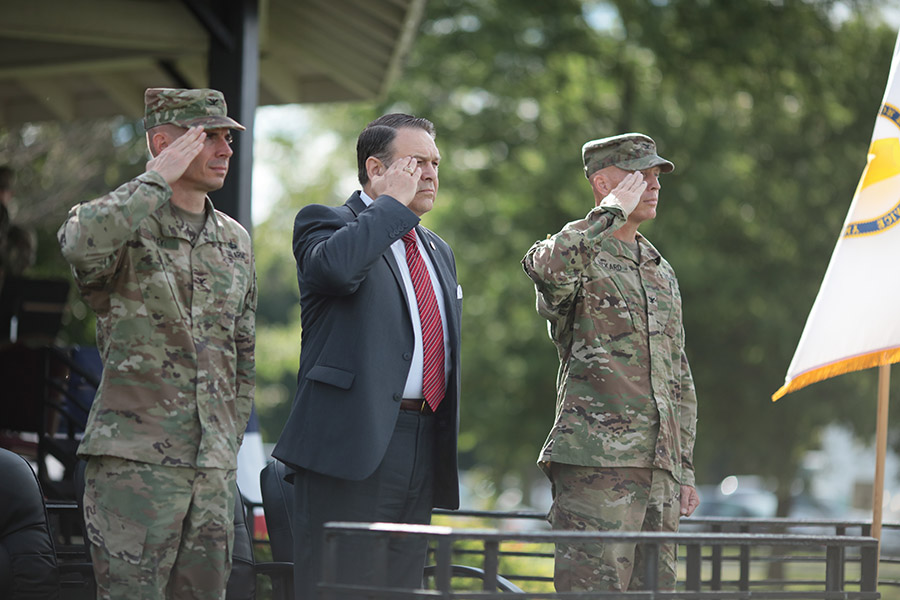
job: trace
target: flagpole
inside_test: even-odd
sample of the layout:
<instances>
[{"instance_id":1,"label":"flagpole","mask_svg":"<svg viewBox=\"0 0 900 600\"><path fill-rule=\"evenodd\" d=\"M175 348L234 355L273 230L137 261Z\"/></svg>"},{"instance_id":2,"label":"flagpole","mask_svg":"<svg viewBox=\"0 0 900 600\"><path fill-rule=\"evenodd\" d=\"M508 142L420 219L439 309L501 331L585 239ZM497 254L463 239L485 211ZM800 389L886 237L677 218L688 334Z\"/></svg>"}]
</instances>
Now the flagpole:
<instances>
[{"instance_id":1,"label":"flagpole","mask_svg":"<svg viewBox=\"0 0 900 600\"><path fill-rule=\"evenodd\" d=\"M884 488L885 456L886 455L889 403L890 364L879 366L878 387L878 401L876 431L876 459L875 478L873 486L873 506L872 537L878 539L880 547L882 523L882 515Z\"/></svg>"}]
</instances>

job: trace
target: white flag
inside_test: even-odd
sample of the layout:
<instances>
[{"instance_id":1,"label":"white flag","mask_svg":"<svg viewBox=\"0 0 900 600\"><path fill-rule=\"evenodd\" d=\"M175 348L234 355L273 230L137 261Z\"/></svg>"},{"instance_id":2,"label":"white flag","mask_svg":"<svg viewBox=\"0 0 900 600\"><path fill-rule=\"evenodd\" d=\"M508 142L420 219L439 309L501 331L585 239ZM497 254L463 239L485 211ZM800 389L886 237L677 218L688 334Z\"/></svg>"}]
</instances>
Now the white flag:
<instances>
[{"instance_id":1,"label":"white flag","mask_svg":"<svg viewBox=\"0 0 900 600\"><path fill-rule=\"evenodd\" d=\"M845 373L900 361L900 274L898 268L900 253L900 76L900 36L898 36L884 98L876 119L866 167L861 177L818 295L809 316L783 385L772 397L773 401L812 383Z\"/></svg>"}]
</instances>

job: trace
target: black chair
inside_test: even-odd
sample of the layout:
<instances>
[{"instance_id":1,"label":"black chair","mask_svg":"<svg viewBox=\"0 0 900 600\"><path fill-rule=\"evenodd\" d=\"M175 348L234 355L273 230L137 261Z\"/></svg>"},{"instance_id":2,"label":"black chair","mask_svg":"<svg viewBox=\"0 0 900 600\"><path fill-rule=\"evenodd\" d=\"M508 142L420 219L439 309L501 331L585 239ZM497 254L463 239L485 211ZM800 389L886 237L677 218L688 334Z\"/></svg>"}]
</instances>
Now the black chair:
<instances>
[{"instance_id":1,"label":"black chair","mask_svg":"<svg viewBox=\"0 0 900 600\"><path fill-rule=\"evenodd\" d=\"M3 484L0 488L0 597L10 600L41 597L54 600L59 598L59 572L55 550L41 488L32 468L24 458L10 451L0 448L0 471L3 475Z\"/></svg>"},{"instance_id":2,"label":"black chair","mask_svg":"<svg viewBox=\"0 0 900 600\"><path fill-rule=\"evenodd\" d=\"M251 534L246 519L245 507L239 490L235 483L235 508L234 525L235 529L232 556L232 568L226 590L226 600L254 600L256 593L256 573Z\"/></svg>"},{"instance_id":3,"label":"black chair","mask_svg":"<svg viewBox=\"0 0 900 600\"><path fill-rule=\"evenodd\" d=\"M483 581L485 576L483 569L464 565L451 565L451 577L455 579L470 579ZM521 594L526 592L504 577L498 574L496 577L497 587L497 591ZM437 574L437 570L435 565L426 565L424 572L425 581L436 578Z\"/></svg>"},{"instance_id":4,"label":"black chair","mask_svg":"<svg viewBox=\"0 0 900 600\"><path fill-rule=\"evenodd\" d=\"M3 483L0 487L0 597L5 600L86 598L93 596L93 582L90 564L80 559L70 562L60 562L41 486L32 468L24 458L8 450L0 448L0 471L3 475Z\"/></svg>"},{"instance_id":5,"label":"black chair","mask_svg":"<svg viewBox=\"0 0 900 600\"><path fill-rule=\"evenodd\" d=\"M276 460L267 464L260 474L261 493L273 560L293 563L293 544L291 507L293 506L293 486L284 479L286 468L284 464ZM460 565L452 565L452 576L461 579L484 579L484 573L481 568ZM514 584L498 574L497 587L501 592L524 593ZM426 565L423 575L424 582L435 577L435 565Z\"/></svg>"},{"instance_id":6,"label":"black chair","mask_svg":"<svg viewBox=\"0 0 900 600\"><path fill-rule=\"evenodd\" d=\"M46 496L55 500L74 500L73 471L77 460L76 453L90 405L83 398L92 398L99 380L79 362L82 350L77 348L67 349L53 346L33 347L23 343L0 345L0 379L3 383L4 392L0 398L0 445L32 459L37 466L38 479ZM61 479L51 479L46 460L52 456L65 467ZM83 383L83 389L69 389L69 383L73 378Z\"/></svg>"},{"instance_id":7,"label":"black chair","mask_svg":"<svg viewBox=\"0 0 900 600\"><path fill-rule=\"evenodd\" d=\"M285 562L293 562L292 508L293 504L293 486L285 481L286 468L284 464L277 460L269 463L262 470L260 474L260 480L264 512L273 560Z\"/></svg>"},{"instance_id":8,"label":"black chair","mask_svg":"<svg viewBox=\"0 0 900 600\"><path fill-rule=\"evenodd\" d=\"M293 506L293 486L284 480L285 470L284 464L278 461L272 461L260 472L260 480L263 505L272 558L275 562L291 565L291 572L293 567L293 544L291 507ZM294 598L293 572L283 583L273 579L273 593L274 597Z\"/></svg>"},{"instance_id":9,"label":"black chair","mask_svg":"<svg viewBox=\"0 0 900 600\"><path fill-rule=\"evenodd\" d=\"M226 600L254 600L256 596L256 575L268 576L272 585L272 596L274 600L293 600L293 564L289 561L256 562L254 554L253 543L247 519L247 507L239 490L235 483L235 530L232 557L232 569L226 590Z\"/></svg>"}]
</instances>

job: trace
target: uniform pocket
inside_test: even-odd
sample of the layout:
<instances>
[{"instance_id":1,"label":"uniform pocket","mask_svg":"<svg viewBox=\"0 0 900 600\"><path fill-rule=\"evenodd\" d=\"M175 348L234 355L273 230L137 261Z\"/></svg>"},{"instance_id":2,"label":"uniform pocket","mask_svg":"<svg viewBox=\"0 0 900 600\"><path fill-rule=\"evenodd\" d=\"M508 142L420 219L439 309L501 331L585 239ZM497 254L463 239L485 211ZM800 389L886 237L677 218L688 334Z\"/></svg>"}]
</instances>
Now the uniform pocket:
<instances>
[{"instance_id":1,"label":"uniform pocket","mask_svg":"<svg viewBox=\"0 0 900 600\"><path fill-rule=\"evenodd\" d=\"M188 318L176 292L180 285L174 273L190 269L190 263L180 256L178 249L178 240L174 238L158 238L147 229L141 229L139 243L130 244L128 248L128 256L137 286L136 290L131 284L122 291L122 296L132 303L139 302L145 306L145 313L161 313L167 316L167 321L174 316L174 311L178 311L178 316L183 319ZM134 291L139 291L140 297L134 297Z\"/></svg>"},{"instance_id":2,"label":"uniform pocket","mask_svg":"<svg viewBox=\"0 0 900 600\"><path fill-rule=\"evenodd\" d=\"M146 527L132 520L122 516L100 504L89 492L85 492L84 499L84 516L87 536L91 543L105 550L108 555L122 560L132 564L140 564L144 549L147 533Z\"/></svg>"},{"instance_id":3,"label":"uniform pocket","mask_svg":"<svg viewBox=\"0 0 900 600\"><path fill-rule=\"evenodd\" d=\"M581 292L583 305L582 312L591 320L596 333L603 336L607 336L615 340L622 336L633 332L635 328L628 301L628 290L615 274L585 281Z\"/></svg>"},{"instance_id":4,"label":"uniform pocket","mask_svg":"<svg viewBox=\"0 0 900 600\"><path fill-rule=\"evenodd\" d=\"M682 319L681 300L680 293L677 285L674 281L670 281L667 289L662 290L667 293L660 294L659 301L660 315L660 324L664 333L670 338L676 339L676 343L680 343Z\"/></svg>"}]
</instances>

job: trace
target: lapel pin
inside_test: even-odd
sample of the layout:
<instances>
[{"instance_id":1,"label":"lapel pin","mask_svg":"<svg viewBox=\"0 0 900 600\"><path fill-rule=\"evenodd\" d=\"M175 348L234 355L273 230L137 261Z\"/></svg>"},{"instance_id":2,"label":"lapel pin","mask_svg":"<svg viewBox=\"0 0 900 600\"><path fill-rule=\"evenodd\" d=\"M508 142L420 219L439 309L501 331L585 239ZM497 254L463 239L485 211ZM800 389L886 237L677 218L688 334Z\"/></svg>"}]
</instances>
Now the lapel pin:
<instances>
[{"instance_id":1,"label":"lapel pin","mask_svg":"<svg viewBox=\"0 0 900 600\"><path fill-rule=\"evenodd\" d=\"M430 241L430 245L434 251L435 249L436 251L436 247L433 241Z\"/></svg>"}]
</instances>

